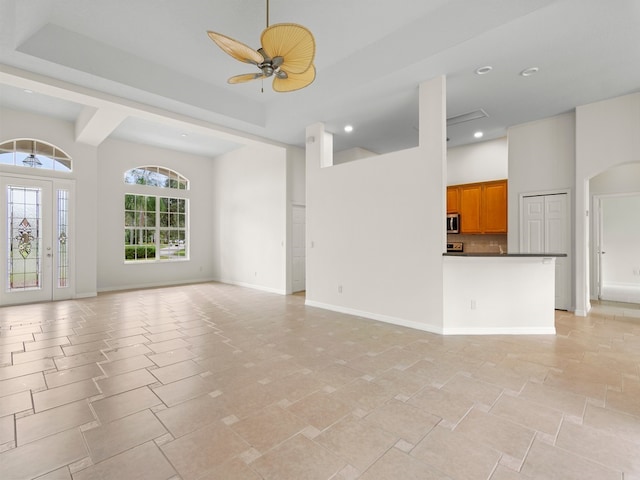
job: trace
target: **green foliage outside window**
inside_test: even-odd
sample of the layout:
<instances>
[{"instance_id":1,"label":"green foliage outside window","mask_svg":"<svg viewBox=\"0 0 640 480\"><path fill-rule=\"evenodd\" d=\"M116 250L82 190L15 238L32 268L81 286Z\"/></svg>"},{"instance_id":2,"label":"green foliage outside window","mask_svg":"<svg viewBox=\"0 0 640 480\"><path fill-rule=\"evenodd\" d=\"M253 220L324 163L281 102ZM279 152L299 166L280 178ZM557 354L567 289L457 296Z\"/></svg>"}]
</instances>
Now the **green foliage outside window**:
<instances>
[{"instance_id":1,"label":"green foliage outside window","mask_svg":"<svg viewBox=\"0 0 640 480\"><path fill-rule=\"evenodd\" d=\"M144 261L183 260L188 258L187 245L187 221L188 199L165 196L127 193L124 197L124 257L126 262ZM153 186L154 187L188 189L188 184L185 178L170 170L159 167L139 167L125 173L125 183Z\"/></svg>"}]
</instances>

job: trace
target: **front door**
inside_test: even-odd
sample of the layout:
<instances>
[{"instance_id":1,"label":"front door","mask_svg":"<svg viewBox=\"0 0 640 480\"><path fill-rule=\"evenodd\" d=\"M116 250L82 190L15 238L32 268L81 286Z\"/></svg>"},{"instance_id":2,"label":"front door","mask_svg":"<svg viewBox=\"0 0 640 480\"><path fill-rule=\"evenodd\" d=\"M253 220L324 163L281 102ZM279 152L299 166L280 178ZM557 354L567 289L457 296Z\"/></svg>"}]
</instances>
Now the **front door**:
<instances>
[{"instance_id":1,"label":"front door","mask_svg":"<svg viewBox=\"0 0 640 480\"><path fill-rule=\"evenodd\" d=\"M0 295L0 305L5 305L49 301L67 296L69 292L70 282L68 229L69 223L69 188L56 188L53 181L26 177L15 177L2 175L0 187L4 204L0 232L2 240Z\"/></svg>"}]
</instances>

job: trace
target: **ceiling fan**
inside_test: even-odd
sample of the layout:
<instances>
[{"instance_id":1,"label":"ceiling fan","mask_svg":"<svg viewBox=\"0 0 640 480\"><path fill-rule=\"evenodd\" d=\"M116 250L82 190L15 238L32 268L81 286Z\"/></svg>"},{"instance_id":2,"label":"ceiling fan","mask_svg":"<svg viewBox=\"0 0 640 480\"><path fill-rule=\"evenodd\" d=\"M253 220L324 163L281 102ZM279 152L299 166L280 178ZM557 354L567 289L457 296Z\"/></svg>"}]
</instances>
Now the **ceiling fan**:
<instances>
[{"instance_id":1,"label":"ceiling fan","mask_svg":"<svg viewBox=\"0 0 640 480\"><path fill-rule=\"evenodd\" d=\"M233 84L243 83L252 80L273 77L272 87L277 92L288 92L302 89L314 81L316 72L313 63L315 52L315 41L313 36L307 28L298 24L288 23L275 24L269 27L269 0L267 0L266 29L262 32L260 41L261 47L257 50L227 36L216 32L208 31L208 35L221 49L234 58L242 62L256 65L260 72L237 75L228 79L228 83Z\"/></svg>"}]
</instances>

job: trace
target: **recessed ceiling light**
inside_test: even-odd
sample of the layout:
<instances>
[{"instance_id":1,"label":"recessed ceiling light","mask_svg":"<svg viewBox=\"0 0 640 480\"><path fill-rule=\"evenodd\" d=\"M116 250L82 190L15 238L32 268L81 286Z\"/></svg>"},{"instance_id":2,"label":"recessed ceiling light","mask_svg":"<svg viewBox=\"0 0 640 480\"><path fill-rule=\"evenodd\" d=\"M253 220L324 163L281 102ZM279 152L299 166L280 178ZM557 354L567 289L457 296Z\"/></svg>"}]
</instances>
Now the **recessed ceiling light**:
<instances>
[{"instance_id":1,"label":"recessed ceiling light","mask_svg":"<svg viewBox=\"0 0 640 480\"><path fill-rule=\"evenodd\" d=\"M182 132L181 137L186 137L189 135L187 133L183 133Z\"/></svg>"},{"instance_id":2,"label":"recessed ceiling light","mask_svg":"<svg viewBox=\"0 0 640 480\"><path fill-rule=\"evenodd\" d=\"M479 75L483 75L489 73L494 68L491 66L482 66L484 67L480 67L475 70L475 73Z\"/></svg>"},{"instance_id":3,"label":"recessed ceiling light","mask_svg":"<svg viewBox=\"0 0 640 480\"><path fill-rule=\"evenodd\" d=\"M474 133L474 137L477 138L482 138L483 136L483 132L479 131L478 131Z\"/></svg>"},{"instance_id":4,"label":"recessed ceiling light","mask_svg":"<svg viewBox=\"0 0 640 480\"><path fill-rule=\"evenodd\" d=\"M28 94L32 94L33 92L32 90L28 89L24 89L23 92Z\"/></svg>"},{"instance_id":5,"label":"recessed ceiling light","mask_svg":"<svg viewBox=\"0 0 640 480\"><path fill-rule=\"evenodd\" d=\"M351 133L353 130L353 126L351 125L347 125L344 127L344 131L347 133Z\"/></svg>"},{"instance_id":6,"label":"recessed ceiling light","mask_svg":"<svg viewBox=\"0 0 640 480\"><path fill-rule=\"evenodd\" d=\"M520 72L520 75L526 77L531 76L537 73L538 73L539 69L538 67L530 67Z\"/></svg>"}]
</instances>

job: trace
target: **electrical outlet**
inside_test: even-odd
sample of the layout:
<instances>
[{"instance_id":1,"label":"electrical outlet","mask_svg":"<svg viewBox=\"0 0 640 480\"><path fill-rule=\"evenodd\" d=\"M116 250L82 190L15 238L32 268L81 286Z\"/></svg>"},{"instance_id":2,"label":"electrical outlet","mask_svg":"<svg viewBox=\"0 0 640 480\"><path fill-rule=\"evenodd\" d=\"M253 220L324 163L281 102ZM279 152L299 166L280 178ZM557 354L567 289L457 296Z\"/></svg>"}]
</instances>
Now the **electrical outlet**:
<instances>
[{"instance_id":1,"label":"electrical outlet","mask_svg":"<svg viewBox=\"0 0 640 480\"><path fill-rule=\"evenodd\" d=\"M471 310L475 310L477 305L476 302L476 300L471 300L470 305Z\"/></svg>"},{"instance_id":2,"label":"electrical outlet","mask_svg":"<svg viewBox=\"0 0 640 480\"><path fill-rule=\"evenodd\" d=\"M337 289L340 294L342 293L343 289L342 285L338 285Z\"/></svg>"}]
</instances>

